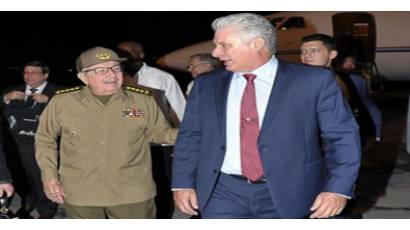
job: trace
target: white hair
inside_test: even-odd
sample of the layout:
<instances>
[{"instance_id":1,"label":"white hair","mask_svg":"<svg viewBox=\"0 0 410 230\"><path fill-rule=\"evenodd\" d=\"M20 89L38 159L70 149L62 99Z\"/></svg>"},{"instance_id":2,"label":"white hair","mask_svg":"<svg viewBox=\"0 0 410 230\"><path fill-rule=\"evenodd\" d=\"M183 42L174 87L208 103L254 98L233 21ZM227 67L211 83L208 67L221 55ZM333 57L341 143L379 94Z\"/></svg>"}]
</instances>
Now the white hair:
<instances>
[{"instance_id":1,"label":"white hair","mask_svg":"<svg viewBox=\"0 0 410 230\"><path fill-rule=\"evenodd\" d=\"M248 40L255 37L260 37L264 39L269 49L272 53L276 53L276 45L277 35L275 27L264 17L256 14L248 13L238 13L218 18L213 21L212 25L213 31L226 27L234 27L241 39L246 39Z\"/></svg>"}]
</instances>

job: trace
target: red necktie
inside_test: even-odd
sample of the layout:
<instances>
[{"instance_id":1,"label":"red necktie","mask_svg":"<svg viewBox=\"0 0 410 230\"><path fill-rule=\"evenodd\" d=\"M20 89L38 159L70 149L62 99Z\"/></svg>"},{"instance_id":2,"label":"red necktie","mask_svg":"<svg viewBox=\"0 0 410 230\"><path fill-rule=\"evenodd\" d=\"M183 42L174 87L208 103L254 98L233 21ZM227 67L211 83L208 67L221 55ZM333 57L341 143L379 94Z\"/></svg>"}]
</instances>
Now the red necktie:
<instances>
[{"instance_id":1,"label":"red necktie","mask_svg":"<svg viewBox=\"0 0 410 230\"><path fill-rule=\"evenodd\" d=\"M254 82L256 75L252 74L244 74L245 79L246 77L247 83L242 98L241 104L240 121L240 130L241 152L241 165L242 175L246 177L251 181L255 181L259 179L263 176L263 171L260 158L257 142L259 134L259 126L257 109L256 102L256 98Z\"/></svg>"}]
</instances>

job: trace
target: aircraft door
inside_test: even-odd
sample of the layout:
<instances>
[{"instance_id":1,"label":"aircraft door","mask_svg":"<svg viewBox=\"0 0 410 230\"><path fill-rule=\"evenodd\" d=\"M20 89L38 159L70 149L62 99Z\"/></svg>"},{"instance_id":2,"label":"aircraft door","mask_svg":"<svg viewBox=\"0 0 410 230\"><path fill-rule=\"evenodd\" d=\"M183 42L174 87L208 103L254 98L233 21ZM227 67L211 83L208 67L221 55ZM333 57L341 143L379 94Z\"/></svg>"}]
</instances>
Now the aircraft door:
<instances>
[{"instance_id":1,"label":"aircraft door","mask_svg":"<svg viewBox=\"0 0 410 230\"><path fill-rule=\"evenodd\" d=\"M345 13L338 13L332 16L333 30L337 48L339 55L337 56L345 57L352 54L356 59L356 64L357 70L369 76L375 76L376 78L371 77L369 80L378 85L370 88L381 88L378 69L375 63L376 37L376 25L374 16L372 14L364 12L347 12Z\"/></svg>"},{"instance_id":2,"label":"aircraft door","mask_svg":"<svg viewBox=\"0 0 410 230\"><path fill-rule=\"evenodd\" d=\"M348 12L344 13L340 13L333 15L332 19L334 35L338 49L342 53L346 52L347 53L356 55L357 63L373 63L375 58L376 38L376 31L375 20L372 14L363 12Z\"/></svg>"}]
</instances>

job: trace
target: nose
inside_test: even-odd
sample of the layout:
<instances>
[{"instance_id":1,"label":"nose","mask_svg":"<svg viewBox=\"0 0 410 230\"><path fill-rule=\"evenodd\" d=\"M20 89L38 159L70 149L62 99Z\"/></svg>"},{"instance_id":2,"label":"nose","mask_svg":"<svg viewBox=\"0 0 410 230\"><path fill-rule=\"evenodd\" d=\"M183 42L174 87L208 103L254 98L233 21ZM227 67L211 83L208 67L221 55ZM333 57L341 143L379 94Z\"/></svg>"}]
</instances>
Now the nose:
<instances>
[{"instance_id":1,"label":"nose","mask_svg":"<svg viewBox=\"0 0 410 230\"><path fill-rule=\"evenodd\" d=\"M216 58L219 58L220 57L222 52L220 50L218 47L215 47L212 52L212 56Z\"/></svg>"}]
</instances>

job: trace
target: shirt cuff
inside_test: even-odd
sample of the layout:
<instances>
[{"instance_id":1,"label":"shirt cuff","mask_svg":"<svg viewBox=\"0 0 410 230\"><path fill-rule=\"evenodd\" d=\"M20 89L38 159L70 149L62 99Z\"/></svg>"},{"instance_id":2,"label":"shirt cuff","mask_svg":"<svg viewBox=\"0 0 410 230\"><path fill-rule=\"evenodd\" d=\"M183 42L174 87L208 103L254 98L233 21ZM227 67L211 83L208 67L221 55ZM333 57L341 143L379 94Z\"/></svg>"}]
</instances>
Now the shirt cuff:
<instances>
[{"instance_id":1,"label":"shirt cuff","mask_svg":"<svg viewBox=\"0 0 410 230\"><path fill-rule=\"evenodd\" d=\"M337 193L334 194L341 196L350 200L352 197L341 194Z\"/></svg>"},{"instance_id":2,"label":"shirt cuff","mask_svg":"<svg viewBox=\"0 0 410 230\"><path fill-rule=\"evenodd\" d=\"M186 190L195 190L192 188L172 188L171 191L175 191Z\"/></svg>"}]
</instances>

